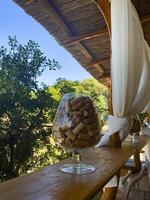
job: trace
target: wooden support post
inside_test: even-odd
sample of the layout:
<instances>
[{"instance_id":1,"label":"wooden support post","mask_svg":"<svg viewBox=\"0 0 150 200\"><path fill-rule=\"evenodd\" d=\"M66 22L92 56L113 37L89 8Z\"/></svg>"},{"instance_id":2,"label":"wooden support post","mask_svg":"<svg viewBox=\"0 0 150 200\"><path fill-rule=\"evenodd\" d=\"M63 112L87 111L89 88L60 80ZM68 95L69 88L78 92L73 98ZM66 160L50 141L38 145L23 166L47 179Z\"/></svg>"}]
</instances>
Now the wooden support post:
<instances>
[{"instance_id":1,"label":"wooden support post","mask_svg":"<svg viewBox=\"0 0 150 200\"><path fill-rule=\"evenodd\" d=\"M120 175L120 170L119 170L116 175L118 180L118 184L117 187L105 188L105 191L101 199L102 200L115 200L116 199L116 195L118 190Z\"/></svg>"},{"instance_id":2,"label":"wooden support post","mask_svg":"<svg viewBox=\"0 0 150 200\"><path fill-rule=\"evenodd\" d=\"M116 187L112 188L106 188L104 193L101 199L102 200L115 200L118 188Z\"/></svg>"},{"instance_id":3,"label":"wooden support post","mask_svg":"<svg viewBox=\"0 0 150 200\"><path fill-rule=\"evenodd\" d=\"M141 21L142 25L143 24L150 21L150 14L148 15L142 16Z\"/></svg>"},{"instance_id":4,"label":"wooden support post","mask_svg":"<svg viewBox=\"0 0 150 200\"><path fill-rule=\"evenodd\" d=\"M137 150L134 155L134 164L135 162L136 171L140 172L138 171L140 171L142 166L141 165L140 155L140 151Z\"/></svg>"},{"instance_id":5,"label":"wooden support post","mask_svg":"<svg viewBox=\"0 0 150 200\"><path fill-rule=\"evenodd\" d=\"M107 24L110 35L111 38L111 24L110 9L109 5L108 0L98 0L99 7L102 13ZM104 193L101 199L104 200L114 200L116 199L116 195L118 190L118 186L116 187L106 188ZM119 135L119 133L116 133L111 136L110 137L109 145L113 147L121 147L121 143ZM140 152L138 151L136 151L134 155L134 160L136 168L139 172L141 169ZM110 109L110 114L113 114L112 99L112 87L110 84L110 103L109 101ZM143 23L148 21L149 19L149 17L145 17L147 18L143 19ZM120 170L117 175L118 179L118 183L119 185L120 172Z\"/></svg>"},{"instance_id":6,"label":"wooden support post","mask_svg":"<svg viewBox=\"0 0 150 200\"><path fill-rule=\"evenodd\" d=\"M98 0L98 5L100 10L103 15L107 25L110 35L111 38L111 14L109 2L108 0ZM121 143L120 138L118 133L113 134L111 137L110 135L110 139L109 146L116 147L121 147ZM112 86L110 83L110 97L109 104L110 114L114 115L113 114L112 101Z\"/></svg>"},{"instance_id":7,"label":"wooden support post","mask_svg":"<svg viewBox=\"0 0 150 200\"><path fill-rule=\"evenodd\" d=\"M107 25L110 35L111 38L111 20L110 9L108 0L98 0L98 4L101 11L103 15ZM118 182L118 183L117 187L115 187L105 188L105 191L101 199L104 200L114 200L116 199L116 195L118 190L119 181L120 177L120 169L117 174ZM109 146L116 147L121 147L121 143L119 135L119 133L116 133L111 136L110 137ZM110 100L109 102L110 114L113 114L112 101L112 87L110 84Z\"/></svg>"}]
</instances>

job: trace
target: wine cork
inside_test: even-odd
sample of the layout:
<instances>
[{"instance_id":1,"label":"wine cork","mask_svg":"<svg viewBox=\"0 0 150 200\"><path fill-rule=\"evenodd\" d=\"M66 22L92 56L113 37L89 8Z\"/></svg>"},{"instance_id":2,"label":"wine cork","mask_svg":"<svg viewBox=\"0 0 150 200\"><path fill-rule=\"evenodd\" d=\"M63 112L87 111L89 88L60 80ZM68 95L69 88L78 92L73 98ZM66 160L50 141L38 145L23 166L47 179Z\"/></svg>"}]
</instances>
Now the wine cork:
<instances>
[{"instance_id":1,"label":"wine cork","mask_svg":"<svg viewBox=\"0 0 150 200\"><path fill-rule=\"evenodd\" d=\"M94 130L88 131L88 135L90 136L99 135L99 130L95 129L97 130Z\"/></svg>"},{"instance_id":2,"label":"wine cork","mask_svg":"<svg viewBox=\"0 0 150 200\"><path fill-rule=\"evenodd\" d=\"M100 138L100 136L96 135L94 136L96 137L92 137L90 141L91 141L91 144L97 144L99 142Z\"/></svg>"},{"instance_id":3,"label":"wine cork","mask_svg":"<svg viewBox=\"0 0 150 200\"><path fill-rule=\"evenodd\" d=\"M87 103L79 110L82 111L90 109L91 106L90 103Z\"/></svg>"},{"instance_id":4,"label":"wine cork","mask_svg":"<svg viewBox=\"0 0 150 200\"><path fill-rule=\"evenodd\" d=\"M72 110L70 101L69 101L65 103L66 111L68 113Z\"/></svg>"},{"instance_id":5,"label":"wine cork","mask_svg":"<svg viewBox=\"0 0 150 200\"><path fill-rule=\"evenodd\" d=\"M85 134L89 135L88 134L88 130L86 128L86 126L85 126L80 133Z\"/></svg>"},{"instance_id":6,"label":"wine cork","mask_svg":"<svg viewBox=\"0 0 150 200\"><path fill-rule=\"evenodd\" d=\"M83 105L88 104L91 106L89 107L93 106L93 104L92 100L88 97L84 97L82 101Z\"/></svg>"},{"instance_id":7,"label":"wine cork","mask_svg":"<svg viewBox=\"0 0 150 200\"><path fill-rule=\"evenodd\" d=\"M90 139L90 136L84 133L80 133L78 136L79 139L87 141Z\"/></svg>"},{"instance_id":8,"label":"wine cork","mask_svg":"<svg viewBox=\"0 0 150 200\"><path fill-rule=\"evenodd\" d=\"M98 123L93 123L95 124L91 124L87 125L87 130L90 130L88 131L93 130L97 129L98 125Z\"/></svg>"},{"instance_id":9,"label":"wine cork","mask_svg":"<svg viewBox=\"0 0 150 200\"><path fill-rule=\"evenodd\" d=\"M65 144L65 138L57 138L57 142L58 146L60 144L62 144L60 145Z\"/></svg>"},{"instance_id":10,"label":"wine cork","mask_svg":"<svg viewBox=\"0 0 150 200\"><path fill-rule=\"evenodd\" d=\"M78 124L82 121L80 117L78 116L74 116L72 120L73 120L73 124L76 126Z\"/></svg>"},{"instance_id":11,"label":"wine cork","mask_svg":"<svg viewBox=\"0 0 150 200\"><path fill-rule=\"evenodd\" d=\"M66 100L65 105L65 109L67 113L66 116L68 116L68 118L65 124L65 126L58 128L56 127L55 133L54 133L59 144L66 148L71 148L78 149L90 147L91 146L96 144L94 143L97 143L99 137L100 129L100 124L98 120L98 116L94 107L92 101L89 97L83 97L73 98L67 102ZM69 127L69 122L71 122ZM64 114L63 111L62 114Z\"/></svg>"},{"instance_id":12,"label":"wine cork","mask_svg":"<svg viewBox=\"0 0 150 200\"><path fill-rule=\"evenodd\" d=\"M67 146L71 147L72 145L72 141L68 138L66 138L65 143Z\"/></svg>"},{"instance_id":13,"label":"wine cork","mask_svg":"<svg viewBox=\"0 0 150 200\"><path fill-rule=\"evenodd\" d=\"M76 139L76 135L72 133L70 129L68 129L65 133L65 134L70 140L74 141Z\"/></svg>"},{"instance_id":14,"label":"wine cork","mask_svg":"<svg viewBox=\"0 0 150 200\"><path fill-rule=\"evenodd\" d=\"M82 105L81 101L80 103L79 101L78 103L72 106L72 110L75 111L81 109Z\"/></svg>"},{"instance_id":15,"label":"wine cork","mask_svg":"<svg viewBox=\"0 0 150 200\"><path fill-rule=\"evenodd\" d=\"M87 110L85 110L83 112L83 116L85 117L89 115L87 114L89 114Z\"/></svg>"},{"instance_id":16,"label":"wine cork","mask_svg":"<svg viewBox=\"0 0 150 200\"><path fill-rule=\"evenodd\" d=\"M68 115L73 118L75 116L81 116L82 113L79 111L71 111L71 113L70 111Z\"/></svg>"},{"instance_id":17,"label":"wine cork","mask_svg":"<svg viewBox=\"0 0 150 200\"><path fill-rule=\"evenodd\" d=\"M55 132L59 132L60 131L58 126L53 126L53 131Z\"/></svg>"},{"instance_id":18,"label":"wine cork","mask_svg":"<svg viewBox=\"0 0 150 200\"><path fill-rule=\"evenodd\" d=\"M56 142L56 144L61 145L63 147L67 146L66 145L66 143L65 139L61 141L59 141L59 138Z\"/></svg>"},{"instance_id":19,"label":"wine cork","mask_svg":"<svg viewBox=\"0 0 150 200\"><path fill-rule=\"evenodd\" d=\"M92 117L84 119L84 122L86 125L95 123L97 120L98 122L97 118L90 116Z\"/></svg>"},{"instance_id":20,"label":"wine cork","mask_svg":"<svg viewBox=\"0 0 150 200\"><path fill-rule=\"evenodd\" d=\"M89 141L90 141L91 146L94 145L96 145L99 141L96 136L96 139L95 137L91 137Z\"/></svg>"},{"instance_id":21,"label":"wine cork","mask_svg":"<svg viewBox=\"0 0 150 200\"><path fill-rule=\"evenodd\" d=\"M82 130L85 126L83 122L80 122L73 130L72 132L76 135L77 134Z\"/></svg>"},{"instance_id":22,"label":"wine cork","mask_svg":"<svg viewBox=\"0 0 150 200\"><path fill-rule=\"evenodd\" d=\"M68 128L66 125L64 126L59 128L60 131L63 132L67 130Z\"/></svg>"},{"instance_id":23,"label":"wine cork","mask_svg":"<svg viewBox=\"0 0 150 200\"><path fill-rule=\"evenodd\" d=\"M89 147L90 146L90 142L84 140L78 139L75 141L76 146L77 145L83 147Z\"/></svg>"},{"instance_id":24,"label":"wine cork","mask_svg":"<svg viewBox=\"0 0 150 200\"><path fill-rule=\"evenodd\" d=\"M77 97L79 98L74 98L76 99L71 100L71 104L72 106L76 104L84 99L84 97Z\"/></svg>"},{"instance_id":25,"label":"wine cork","mask_svg":"<svg viewBox=\"0 0 150 200\"><path fill-rule=\"evenodd\" d=\"M95 109L94 108L90 108L86 110L83 110L82 115L86 118L90 118L91 116L97 118L97 116L95 114Z\"/></svg>"},{"instance_id":26,"label":"wine cork","mask_svg":"<svg viewBox=\"0 0 150 200\"><path fill-rule=\"evenodd\" d=\"M65 136L64 132L59 132L61 131L57 132L59 131L56 132L55 130L55 137L56 137L60 138L58 137L62 138L60 137L65 138Z\"/></svg>"}]
</instances>

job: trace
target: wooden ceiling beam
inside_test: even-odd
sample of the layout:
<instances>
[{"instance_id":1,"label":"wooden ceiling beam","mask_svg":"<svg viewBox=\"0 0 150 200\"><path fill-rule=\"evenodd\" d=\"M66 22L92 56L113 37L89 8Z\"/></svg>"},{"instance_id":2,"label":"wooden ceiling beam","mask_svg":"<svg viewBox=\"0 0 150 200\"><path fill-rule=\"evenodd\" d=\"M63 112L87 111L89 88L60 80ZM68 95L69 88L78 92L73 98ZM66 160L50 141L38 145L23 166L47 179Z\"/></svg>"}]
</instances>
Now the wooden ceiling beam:
<instances>
[{"instance_id":1,"label":"wooden ceiling beam","mask_svg":"<svg viewBox=\"0 0 150 200\"><path fill-rule=\"evenodd\" d=\"M110 6L111 6L108 1L109 0L98 0L98 4L99 8L101 11L103 15L108 28L109 29L110 37L111 39L111 13ZM115 147L121 147L121 142L118 132L110 136L109 145ZM112 188L106 188L105 192L102 196L102 199L107 199L108 196L112 197L113 200L113 198L115 199L117 191L117 186L116 188L110 187ZM110 82L110 97L109 101L110 105L109 106L109 110L110 114L114 115L113 114L112 97L112 89L111 80ZM111 73L110 75L110 80L111 78Z\"/></svg>"},{"instance_id":2,"label":"wooden ceiling beam","mask_svg":"<svg viewBox=\"0 0 150 200\"><path fill-rule=\"evenodd\" d=\"M36 0L24 0L24 2L27 6L28 5L30 4L34 1Z\"/></svg>"},{"instance_id":3,"label":"wooden ceiling beam","mask_svg":"<svg viewBox=\"0 0 150 200\"><path fill-rule=\"evenodd\" d=\"M108 34L108 30L107 28L103 28L103 29L96 31L92 32L77 36L74 36L69 39L66 41L62 42L62 45L67 47L68 46L69 46L76 43L77 42L83 41L86 40L97 37L100 37Z\"/></svg>"},{"instance_id":4,"label":"wooden ceiling beam","mask_svg":"<svg viewBox=\"0 0 150 200\"><path fill-rule=\"evenodd\" d=\"M102 13L108 28L108 29L111 34L111 23L110 8L110 4L108 0L98 0L98 4L100 11L101 9L101 13Z\"/></svg>"},{"instance_id":5,"label":"wooden ceiling beam","mask_svg":"<svg viewBox=\"0 0 150 200\"><path fill-rule=\"evenodd\" d=\"M69 26L65 21L61 15L59 13L50 0L38 0L38 2L42 8L43 6L44 8L45 9L47 14L51 16L53 16L53 17L57 24L59 26L64 30L65 30L68 35L70 38L77 33L72 32L72 31ZM78 49L82 52L89 61L89 63L92 59L93 61L93 56L91 54L84 46L80 41L76 42L76 45ZM103 69L97 64L94 65L97 70L101 73L104 73Z\"/></svg>"},{"instance_id":6,"label":"wooden ceiling beam","mask_svg":"<svg viewBox=\"0 0 150 200\"><path fill-rule=\"evenodd\" d=\"M94 66L92 65L98 64L102 64L110 62L110 57L106 57L108 58L103 58L91 61L90 63L86 65L86 69L87 67L88 69L92 67Z\"/></svg>"},{"instance_id":7,"label":"wooden ceiling beam","mask_svg":"<svg viewBox=\"0 0 150 200\"><path fill-rule=\"evenodd\" d=\"M148 15L144 15L146 16L141 17L141 22L142 24L146 22L149 22L150 20L150 14Z\"/></svg>"},{"instance_id":8,"label":"wooden ceiling beam","mask_svg":"<svg viewBox=\"0 0 150 200\"><path fill-rule=\"evenodd\" d=\"M109 36L111 39L111 21L110 6L110 1L106 0L92 0L97 6L102 14L104 18L107 25L108 31L110 36ZM110 109L111 111L109 112L113 113L112 110L112 105L111 107L110 105ZM111 76L110 74L109 78Z\"/></svg>"},{"instance_id":9,"label":"wooden ceiling beam","mask_svg":"<svg viewBox=\"0 0 150 200\"><path fill-rule=\"evenodd\" d=\"M110 77L110 73L106 74L104 74L99 76L98 79L102 79L109 78Z\"/></svg>"},{"instance_id":10,"label":"wooden ceiling beam","mask_svg":"<svg viewBox=\"0 0 150 200\"><path fill-rule=\"evenodd\" d=\"M91 74L92 75L98 80L100 80L105 79L110 77L110 73L96 74L94 73L96 72L90 71L89 71Z\"/></svg>"}]
</instances>

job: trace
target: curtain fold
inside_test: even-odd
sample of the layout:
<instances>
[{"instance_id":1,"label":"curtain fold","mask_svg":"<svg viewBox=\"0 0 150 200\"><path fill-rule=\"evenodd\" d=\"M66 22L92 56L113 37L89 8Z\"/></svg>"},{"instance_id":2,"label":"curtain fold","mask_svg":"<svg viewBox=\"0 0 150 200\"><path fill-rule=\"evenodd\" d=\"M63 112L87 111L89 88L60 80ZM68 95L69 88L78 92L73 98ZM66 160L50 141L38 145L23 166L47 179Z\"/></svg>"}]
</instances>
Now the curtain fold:
<instances>
[{"instance_id":1,"label":"curtain fold","mask_svg":"<svg viewBox=\"0 0 150 200\"><path fill-rule=\"evenodd\" d=\"M130 0L111 0L111 7L112 29L112 95L114 116L120 117L124 116L128 116L133 113L131 113L131 109L133 105L134 100L139 88L140 80L143 66L144 50L144 38L142 28L137 13Z\"/></svg>"},{"instance_id":2,"label":"curtain fold","mask_svg":"<svg viewBox=\"0 0 150 200\"><path fill-rule=\"evenodd\" d=\"M108 140L110 135L114 133L119 131L120 139L123 141L128 134L131 127L132 115L138 114L140 112L145 108L149 101L150 93L150 50L148 44L145 42L142 27L137 12L132 3L131 0L111 0L111 6L112 44L112 100L114 116L110 116L108 119L108 131L102 138L100 142L96 147L100 146L104 146L108 144ZM114 130L114 127L118 127L119 128Z\"/></svg>"}]
</instances>

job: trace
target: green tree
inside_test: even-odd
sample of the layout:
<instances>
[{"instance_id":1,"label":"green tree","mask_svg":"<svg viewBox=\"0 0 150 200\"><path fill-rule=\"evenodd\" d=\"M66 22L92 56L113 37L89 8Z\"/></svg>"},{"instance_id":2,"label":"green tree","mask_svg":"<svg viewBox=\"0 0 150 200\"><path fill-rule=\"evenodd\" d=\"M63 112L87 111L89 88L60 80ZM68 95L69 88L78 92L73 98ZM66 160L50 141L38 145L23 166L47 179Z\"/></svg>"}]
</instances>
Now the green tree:
<instances>
[{"instance_id":1,"label":"green tree","mask_svg":"<svg viewBox=\"0 0 150 200\"><path fill-rule=\"evenodd\" d=\"M75 81L67 80L63 78L59 78L59 80L58 78L55 84L54 83L54 88L56 88L59 93L61 97L66 93L76 93L76 88L80 86L80 82L79 81Z\"/></svg>"},{"instance_id":2,"label":"green tree","mask_svg":"<svg viewBox=\"0 0 150 200\"><path fill-rule=\"evenodd\" d=\"M108 91L106 87L101 84L96 80L92 78L88 79L84 79L86 80L80 82L78 81L73 81L59 78L53 86L53 88L55 88L57 92L57 95L60 95L60 99L66 93L71 93L80 94L80 93L91 97L96 106L99 113L100 118L105 121L107 117L108 113ZM50 88L52 88L51 86Z\"/></svg>"},{"instance_id":3,"label":"green tree","mask_svg":"<svg viewBox=\"0 0 150 200\"><path fill-rule=\"evenodd\" d=\"M66 93L72 93L79 94L81 93L85 95L91 96L100 114L101 119L105 120L108 112L108 96L107 89L95 80L93 79L87 79L81 82L77 81L66 80L61 78L59 78L53 86L47 86L43 85L43 87L39 89L37 79L45 69L54 70L60 68L60 67L57 61L47 59L40 50L38 44L30 40L26 45L22 45L17 42L16 38L9 37L9 49L2 47L0 49L0 180L4 180L18 176L55 162L65 158L69 155L56 145L51 136L51 130L53 121L57 108L62 97Z\"/></svg>"},{"instance_id":4,"label":"green tree","mask_svg":"<svg viewBox=\"0 0 150 200\"><path fill-rule=\"evenodd\" d=\"M36 162L35 151L41 146L43 146L49 142L49 136L51 133L51 127L45 128L45 124L51 123L52 117L47 117L47 113L51 110L51 114L48 116L53 116L59 102L59 99L55 98L54 92L49 92L44 89L38 87L37 79L45 69L54 70L60 68L60 67L57 61L47 59L40 50L38 44L30 40L26 45L19 44L16 38L9 37L9 48L0 47L0 179L3 180L11 178L27 172L27 171L32 169ZM34 155L34 163L32 159Z\"/></svg>"}]
</instances>

